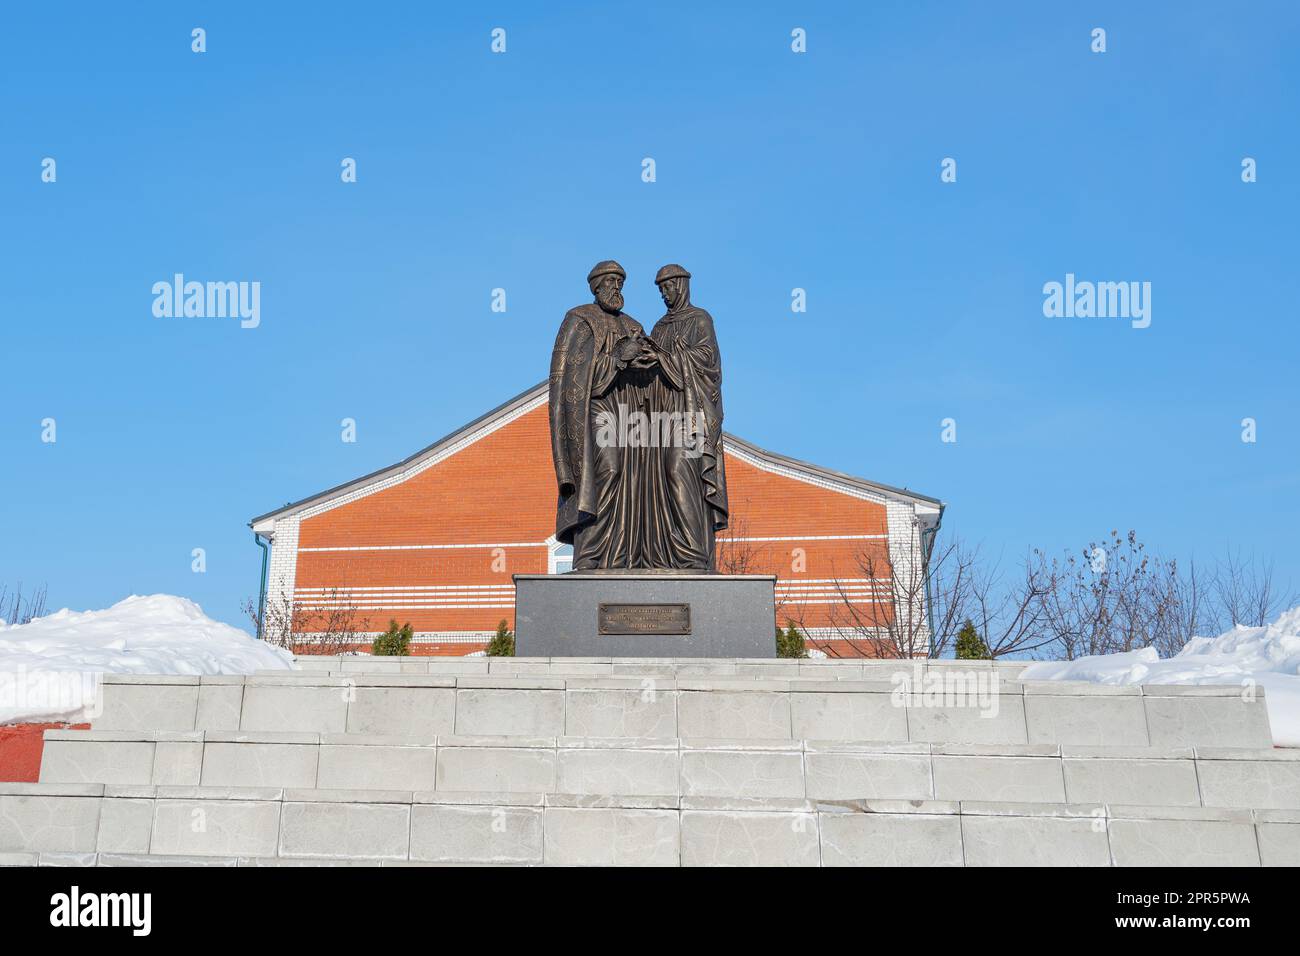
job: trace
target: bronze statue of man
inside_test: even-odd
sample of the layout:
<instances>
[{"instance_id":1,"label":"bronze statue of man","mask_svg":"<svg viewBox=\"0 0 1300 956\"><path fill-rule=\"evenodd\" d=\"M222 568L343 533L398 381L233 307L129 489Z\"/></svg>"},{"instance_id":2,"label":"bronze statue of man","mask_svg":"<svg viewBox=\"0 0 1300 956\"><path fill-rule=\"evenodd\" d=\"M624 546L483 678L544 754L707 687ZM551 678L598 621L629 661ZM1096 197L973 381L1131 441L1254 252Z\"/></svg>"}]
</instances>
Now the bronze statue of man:
<instances>
[{"instance_id":1,"label":"bronze statue of man","mask_svg":"<svg viewBox=\"0 0 1300 956\"><path fill-rule=\"evenodd\" d=\"M723 408L721 390L722 363L711 314L690 302L690 273L677 264L662 267L654 278L668 311L651 330L656 375L647 405L673 423L677 439L660 447L646 493L653 503L642 539L641 554L648 567L714 571L715 533L728 527L728 504L722 436Z\"/></svg>"},{"instance_id":2,"label":"bronze statue of man","mask_svg":"<svg viewBox=\"0 0 1300 956\"><path fill-rule=\"evenodd\" d=\"M640 492L645 476L646 449L618 441L598 440L600 429L643 407L654 373L647 368L649 348L642 325L622 311L625 271L616 261L600 261L587 276L595 301L568 310L558 333L551 360L549 402L552 448L559 493L556 530L557 540L574 545L573 570L578 571L643 568L639 555L640 520L646 504Z\"/></svg>"}]
</instances>

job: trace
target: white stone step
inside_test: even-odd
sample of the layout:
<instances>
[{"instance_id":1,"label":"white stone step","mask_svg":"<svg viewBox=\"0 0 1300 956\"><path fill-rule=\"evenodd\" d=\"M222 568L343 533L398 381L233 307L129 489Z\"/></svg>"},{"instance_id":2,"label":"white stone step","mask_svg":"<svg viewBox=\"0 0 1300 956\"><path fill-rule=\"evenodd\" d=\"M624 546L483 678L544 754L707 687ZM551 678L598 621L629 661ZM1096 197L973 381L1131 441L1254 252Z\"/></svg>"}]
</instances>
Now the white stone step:
<instances>
[{"instance_id":1,"label":"white stone step","mask_svg":"<svg viewBox=\"0 0 1300 956\"><path fill-rule=\"evenodd\" d=\"M41 853L0 853L0 867L193 867L332 867L435 866L440 864L403 861L365 860L347 860L336 858L260 858L175 856L139 854L47 852Z\"/></svg>"},{"instance_id":2,"label":"white stone step","mask_svg":"<svg viewBox=\"0 0 1300 956\"><path fill-rule=\"evenodd\" d=\"M954 671L997 671L1003 679L1014 680L1028 664L1017 661L985 661L870 659L712 659L690 658L601 658L579 657L547 658L413 656L399 657L298 655L293 665L303 672L339 676L355 674L409 674L455 676L654 677L678 678L725 677L772 679L830 680L851 679L889 680L900 674L915 680L917 673L944 673ZM257 675L283 675L284 671L263 671Z\"/></svg>"},{"instance_id":3,"label":"white stone step","mask_svg":"<svg viewBox=\"0 0 1300 956\"><path fill-rule=\"evenodd\" d=\"M162 857L230 865L246 860L579 865L1045 865L1078 866L1207 865L1213 866L1300 865L1300 812L1071 804L916 801L826 801L689 797L596 797L592 796L110 786L86 784L0 784L0 863L64 862L118 860Z\"/></svg>"},{"instance_id":4,"label":"white stone step","mask_svg":"<svg viewBox=\"0 0 1300 956\"><path fill-rule=\"evenodd\" d=\"M1300 809L1300 749L1102 748L1053 745L945 745L793 740L475 736L411 737L298 733L86 731L46 731L40 777L46 783L458 791L632 795L1101 803L1255 809Z\"/></svg>"},{"instance_id":5,"label":"white stone step","mask_svg":"<svg viewBox=\"0 0 1300 956\"><path fill-rule=\"evenodd\" d=\"M995 667L978 671L944 670L950 684L903 687L891 681L843 679L524 677L360 674L342 677L308 674L238 677L176 677L106 676L101 690L102 713L92 720L95 729L270 731L436 735L602 736L843 740L916 743L1265 748L1272 744L1262 688L1169 686L1114 686L1067 682L1017 682L994 677Z\"/></svg>"}]
</instances>

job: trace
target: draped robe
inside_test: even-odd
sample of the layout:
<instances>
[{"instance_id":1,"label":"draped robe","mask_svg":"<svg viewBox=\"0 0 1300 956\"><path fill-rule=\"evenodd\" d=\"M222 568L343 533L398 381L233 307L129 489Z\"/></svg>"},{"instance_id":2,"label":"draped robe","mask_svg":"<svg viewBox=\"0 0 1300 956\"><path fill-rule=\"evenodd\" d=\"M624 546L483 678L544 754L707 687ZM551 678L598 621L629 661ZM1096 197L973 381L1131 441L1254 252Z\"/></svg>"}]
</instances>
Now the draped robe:
<instances>
[{"instance_id":1,"label":"draped robe","mask_svg":"<svg viewBox=\"0 0 1300 956\"><path fill-rule=\"evenodd\" d=\"M644 408L655 372L633 368L627 363L636 355L635 339L645 336L642 326L626 313L609 314L594 303L573 308L565 315L552 354L549 401L552 449L558 485L556 538L574 546L573 570L642 569L640 541L644 534L643 490L648 468L647 448L597 442L599 422Z\"/></svg>"},{"instance_id":2,"label":"draped robe","mask_svg":"<svg viewBox=\"0 0 1300 956\"><path fill-rule=\"evenodd\" d=\"M639 542L642 567L714 571L715 532L728 527L728 505L722 435L721 359L712 319L707 311L688 305L665 315L652 330L651 338L659 347L659 362L648 395L648 411L677 416L681 439L655 449L643 488L648 524Z\"/></svg>"}]
</instances>

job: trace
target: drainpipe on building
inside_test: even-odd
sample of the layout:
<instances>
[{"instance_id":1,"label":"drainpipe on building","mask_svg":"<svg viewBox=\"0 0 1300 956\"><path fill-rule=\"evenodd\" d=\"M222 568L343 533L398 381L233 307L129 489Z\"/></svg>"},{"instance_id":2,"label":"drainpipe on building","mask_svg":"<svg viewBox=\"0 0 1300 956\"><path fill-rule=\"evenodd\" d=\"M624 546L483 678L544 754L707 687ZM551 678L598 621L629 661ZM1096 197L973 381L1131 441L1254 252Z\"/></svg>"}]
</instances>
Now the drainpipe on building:
<instances>
[{"instance_id":1,"label":"drainpipe on building","mask_svg":"<svg viewBox=\"0 0 1300 956\"><path fill-rule=\"evenodd\" d=\"M259 590L257 621L257 639L263 639L264 631L264 615L266 596L267 578L269 555L269 543L263 540L259 533L254 532L255 540L263 552L261 570L261 580Z\"/></svg>"},{"instance_id":2,"label":"drainpipe on building","mask_svg":"<svg viewBox=\"0 0 1300 956\"><path fill-rule=\"evenodd\" d=\"M924 565L927 622L929 630L929 648L928 657L933 658L935 654L935 644L932 587L931 587L930 560L938 531L941 525L944 512L946 505L941 503L938 518L933 528L922 532L922 546Z\"/></svg>"}]
</instances>

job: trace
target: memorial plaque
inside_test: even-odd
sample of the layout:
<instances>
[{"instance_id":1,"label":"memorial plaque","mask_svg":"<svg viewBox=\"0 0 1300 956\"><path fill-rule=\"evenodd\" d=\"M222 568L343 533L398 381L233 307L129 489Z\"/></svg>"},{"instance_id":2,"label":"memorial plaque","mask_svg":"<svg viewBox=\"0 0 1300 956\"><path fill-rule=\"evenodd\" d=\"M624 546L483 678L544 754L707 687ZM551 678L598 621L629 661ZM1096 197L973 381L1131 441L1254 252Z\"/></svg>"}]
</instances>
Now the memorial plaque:
<instances>
[{"instance_id":1,"label":"memorial plaque","mask_svg":"<svg viewBox=\"0 0 1300 956\"><path fill-rule=\"evenodd\" d=\"M690 635L690 604L623 604L601 603L598 608L598 633L602 635Z\"/></svg>"}]
</instances>

